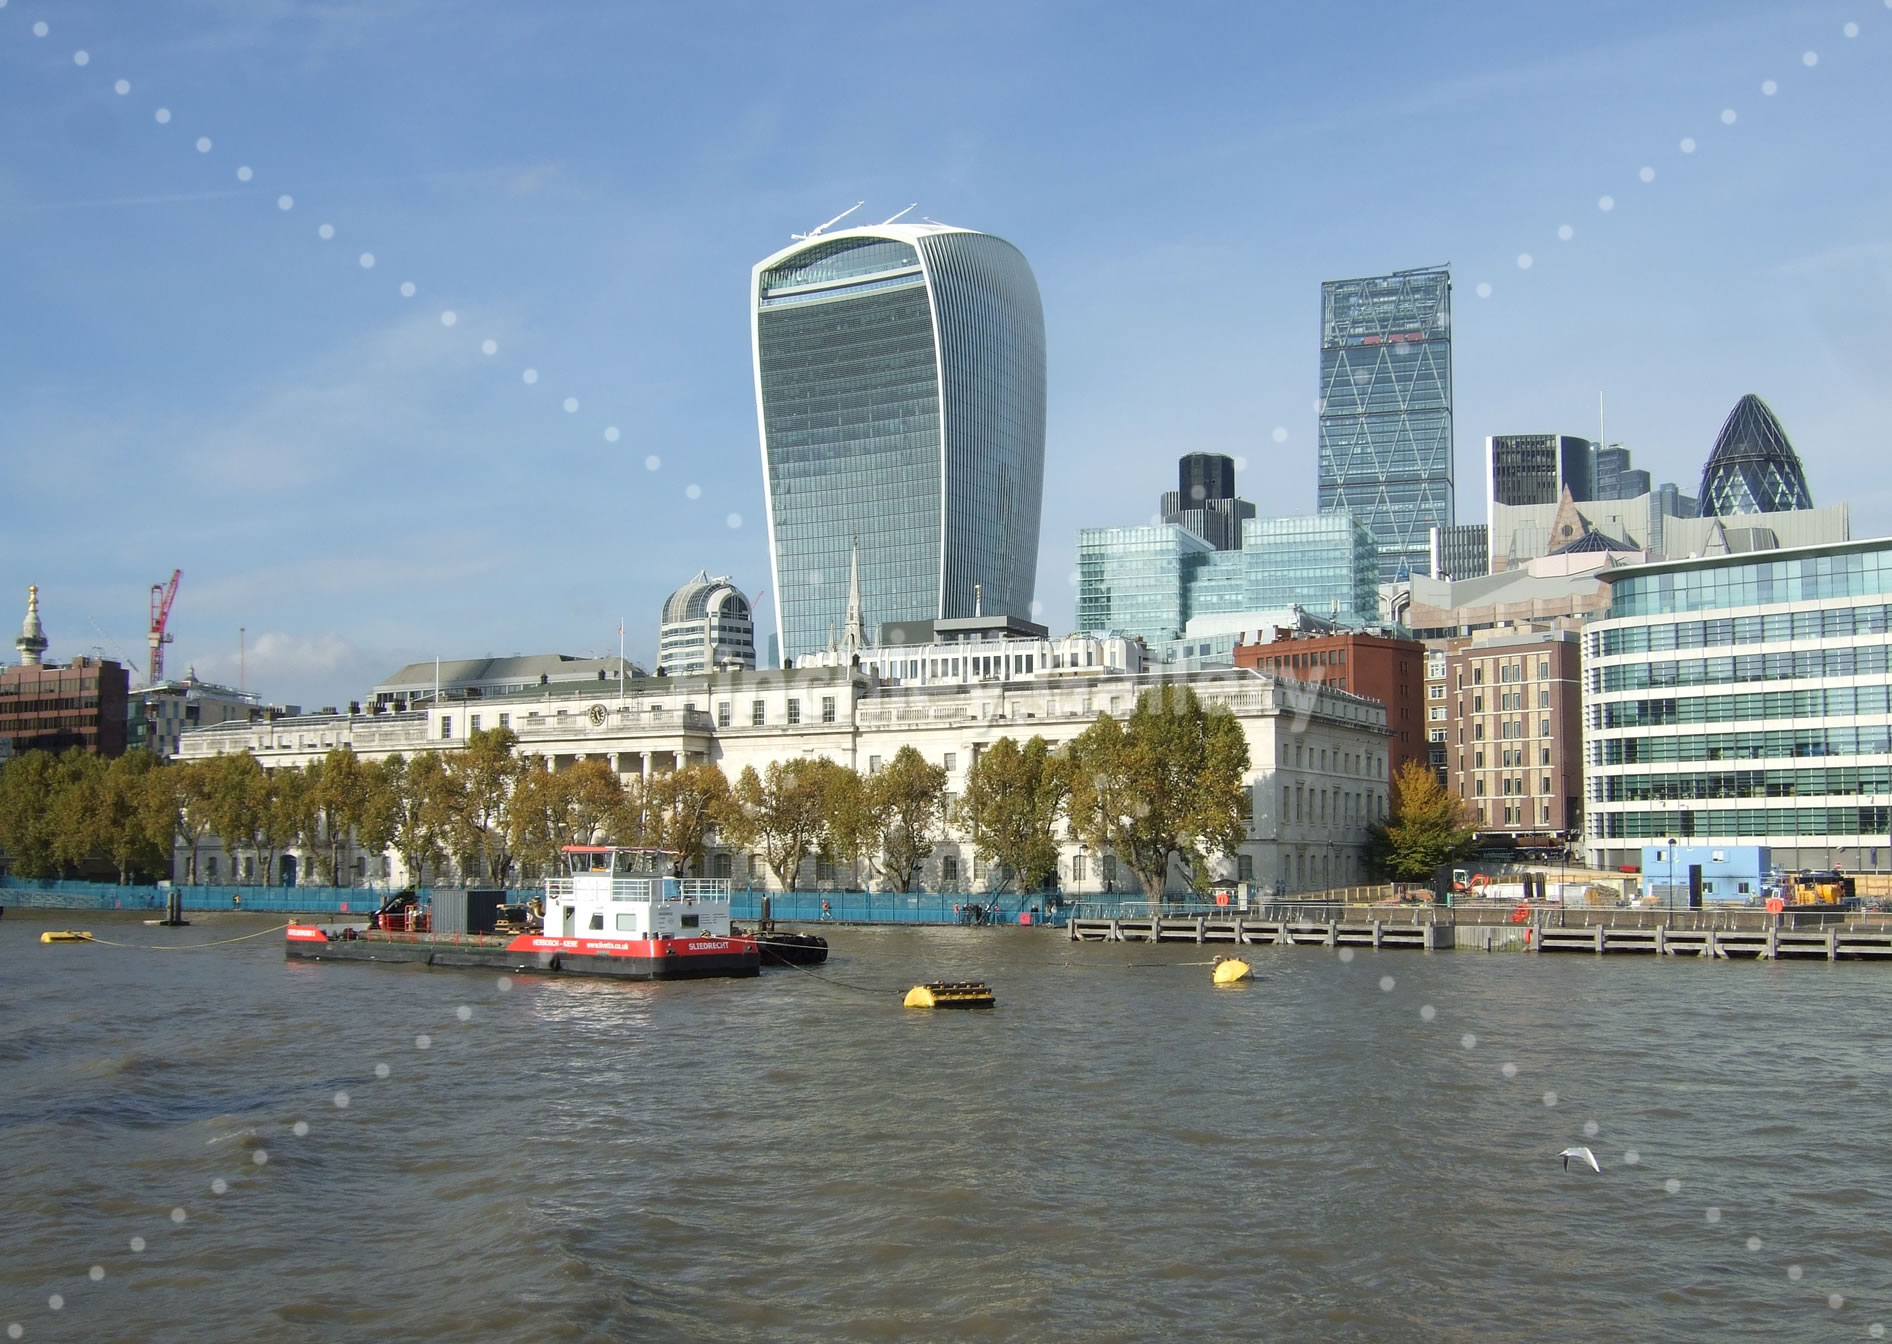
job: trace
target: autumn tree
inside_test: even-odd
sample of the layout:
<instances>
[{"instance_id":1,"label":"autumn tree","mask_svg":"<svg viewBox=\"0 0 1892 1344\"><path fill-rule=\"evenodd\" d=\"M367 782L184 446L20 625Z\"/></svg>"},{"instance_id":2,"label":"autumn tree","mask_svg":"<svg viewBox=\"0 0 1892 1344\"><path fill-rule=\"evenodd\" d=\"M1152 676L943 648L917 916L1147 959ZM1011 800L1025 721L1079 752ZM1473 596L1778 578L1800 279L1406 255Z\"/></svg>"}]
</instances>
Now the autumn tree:
<instances>
[{"instance_id":1,"label":"autumn tree","mask_svg":"<svg viewBox=\"0 0 1892 1344\"><path fill-rule=\"evenodd\" d=\"M333 748L322 760L312 763L307 770L306 816L310 828L303 840L306 851L314 853L320 872L330 884L346 885L342 854L361 825L373 786L369 770L348 745Z\"/></svg>"},{"instance_id":2,"label":"autumn tree","mask_svg":"<svg viewBox=\"0 0 1892 1344\"><path fill-rule=\"evenodd\" d=\"M1104 715L1070 744L1070 816L1072 832L1087 845L1113 852L1131 868L1153 906L1162 900L1172 862L1180 860L1194 871L1205 871L1211 854L1234 852L1244 837L1249 804L1244 782L1249 763L1246 736L1238 720L1224 708L1206 709L1190 688L1166 684L1143 693L1126 724Z\"/></svg>"},{"instance_id":3,"label":"autumn tree","mask_svg":"<svg viewBox=\"0 0 1892 1344\"><path fill-rule=\"evenodd\" d=\"M1429 881L1437 868L1468 855L1477 821L1469 804L1442 785L1433 770L1420 760L1408 760L1400 766L1393 778L1387 818L1370 826L1369 855L1374 864L1396 881Z\"/></svg>"},{"instance_id":4,"label":"autumn tree","mask_svg":"<svg viewBox=\"0 0 1892 1344\"><path fill-rule=\"evenodd\" d=\"M105 763L100 774L98 793L99 820L104 842L104 854L114 862L121 883L129 882L134 872L169 874L175 812L165 810L158 780L167 772L150 752L138 748Z\"/></svg>"},{"instance_id":5,"label":"autumn tree","mask_svg":"<svg viewBox=\"0 0 1892 1344\"><path fill-rule=\"evenodd\" d=\"M220 840L232 860L232 881L237 879L236 857L245 852L261 857L268 810L267 783L262 766L248 751L216 756L205 761L205 805L212 833Z\"/></svg>"},{"instance_id":6,"label":"autumn tree","mask_svg":"<svg viewBox=\"0 0 1892 1344\"><path fill-rule=\"evenodd\" d=\"M685 765L653 776L648 783L644 808L646 841L655 847L679 854L687 865L700 870L709 838L730 809L731 788L720 766L705 762Z\"/></svg>"},{"instance_id":7,"label":"autumn tree","mask_svg":"<svg viewBox=\"0 0 1892 1344\"><path fill-rule=\"evenodd\" d=\"M931 764L911 745L904 745L882 769L865 780L868 799L881 816L881 850L884 875L896 891L909 892L916 875L937 844L943 820L947 773L943 766Z\"/></svg>"},{"instance_id":8,"label":"autumn tree","mask_svg":"<svg viewBox=\"0 0 1892 1344\"><path fill-rule=\"evenodd\" d=\"M798 758L786 762L772 761L760 775L752 765L744 768L735 785L722 820L723 832L736 848L759 845L765 860L785 891L796 891L800 867L822 835L825 773L816 760Z\"/></svg>"},{"instance_id":9,"label":"autumn tree","mask_svg":"<svg viewBox=\"0 0 1892 1344\"><path fill-rule=\"evenodd\" d=\"M851 767L821 759L819 763L823 818L820 847L829 860L849 866L854 880L864 889L870 889L874 879L880 875L879 860L886 816L882 800L868 788L868 781Z\"/></svg>"},{"instance_id":10,"label":"autumn tree","mask_svg":"<svg viewBox=\"0 0 1892 1344\"><path fill-rule=\"evenodd\" d=\"M0 848L8 855L13 873L26 878L48 877L57 874L51 810L48 804L56 792L60 772L58 759L51 753L33 749L6 762L0 769Z\"/></svg>"},{"instance_id":11,"label":"autumn tree","mask_svg":"<svg viewBox=\"0 0 1892 1344\"><path fill-rule=\"evenodd\" d=\"M383 795L375 802L380 814L375 823L386 828L390 845L401 858L408 882L417 886L423 883L427 865L438 865L446 853L443 838L447 826L446 773L438 753L425 750L410 761L398 753L381 762Z\"/></svg>"},{"instance_id":12,"label":"autumn tree","mask_svg":"<svg viewBox=\"0 0 1892 1344\"><path fill-rule=\"evenodd\" d=\"M1058 821L1070 791L1068 768L1043 737L1034 736L1022 746L1009 736L1000 738L977 756L968 772L965 789L954 810L956 822L984 860L1002 873L1000 890L1015 877L1023 891L1036 891L1048 887L1057 874L1059 858Z\"/></svg>"},{"instance_id":13,"label":"autumn tree","mask_svg":"<svg viewBox=\"0 0 1892 1344\"><path fill-rule=\"evenodd\" d=\"M513 751L517 738L509 728L473 731L464 749L450 754L445 763L446 786L439 799L445 805L446 843L465 871L501 883L512 865L506 813L522 764Z\"/></svg>"}]
</instances>

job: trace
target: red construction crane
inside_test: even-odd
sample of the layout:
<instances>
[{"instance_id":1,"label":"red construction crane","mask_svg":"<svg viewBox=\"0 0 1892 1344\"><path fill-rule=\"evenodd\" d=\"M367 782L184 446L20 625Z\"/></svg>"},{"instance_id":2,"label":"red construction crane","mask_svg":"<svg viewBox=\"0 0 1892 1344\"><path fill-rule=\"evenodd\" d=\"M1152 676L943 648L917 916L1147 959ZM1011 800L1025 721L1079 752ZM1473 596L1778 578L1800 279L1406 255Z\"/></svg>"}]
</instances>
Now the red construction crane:
<instances>
[{"instance_id":1,"label":"red construction crane","mask_svg":"<svg viewBox=\"0 0 1892 1344\"><path fill-rule=\"evenodd\" d=\"M150 591L150 623L148 635L149 655L149 685L156 686L163 680L163 645L174 638L166 629L169 614L176 595L181 577L181 569L173 572L168 585L152 584Z\"/></svg>"}]
</instances>

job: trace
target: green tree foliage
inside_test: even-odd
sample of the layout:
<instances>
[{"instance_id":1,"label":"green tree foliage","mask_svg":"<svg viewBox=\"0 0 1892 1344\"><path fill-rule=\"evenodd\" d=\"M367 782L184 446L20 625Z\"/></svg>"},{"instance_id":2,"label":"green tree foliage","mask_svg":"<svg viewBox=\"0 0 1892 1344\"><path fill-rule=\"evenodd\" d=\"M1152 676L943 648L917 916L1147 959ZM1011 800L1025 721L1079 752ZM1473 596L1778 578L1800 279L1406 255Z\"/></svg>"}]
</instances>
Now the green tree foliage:
<instances>
[{"instance_id":1,"label":"green tree foliage","mask_svg":"<svg viewBox=\"0 0 1892 1344\"><path fill-rule=\"evenodd\" d=\"M1021 747L1012 737L1001 737L976 758L967 774L965 791L955 806L955 820L983 858L1001 874L1001 890L1015 878L1023 891L1042 890L1056 877L1059 857L1058 822L1070 792L1070 775L1067 765L1041 736L1034 736Z\"/></svg>"},{"instance_id":2,"label":"green tree foliage","mask_svg":"<svg viewBox=\"0 0 1892 1344\"><path fill-rule=\"evenodd\" d=\"M864 889L871 889L874 879L881 876L879 860L887 813L882 798L868 787L868 781L850 767L822 759L816 763L820 769L823 800L823 825L820 843L822 851L832 861L850 866L854 881Z\"/></svg>"},{"instance_id":3,"label":"green tree foliage","mask_svg":"<svg viewBox=\"0 0 1892 1344\"><path fill-rule=\"evenodd\" d=\"M438 752L422 752L410 761L398 753L381 762L382 779L378 795L374 800L375 824L386 829L391 847L401 858L409 883L422 884L428 865L438 865L445 857L446 806L443 800L447 787L446 773Z\"/></svg>"},{"instance_id":4,"label":"green tree foliage","mask_svg":"<svg viewBox=\"0 0 1892 1344\"><path fill-rule=\"evenodd\" d=\"M1369 856L1378 868L1397 881L1427 881L1438 867L1464 857L1470 850L1476 819L1469 805L1442 785L1432 769L1418 760L1407 760L1393 776L1388 819L1370 826Z\"/></svg>"},{"instance_id":5,"label":"green tree foliage","mask_svg":"<svg viewBox=\"0 0 1892 1344\"><path fill-rule=\"evenodd\" d=\"M937 844L943 819L947 773L943 766L929 764L914 747L903 745L887 765L865 781L870 806L880 815L883 872L893 889L908 892L917 874Z\"/></svg>"},{"instance_id":6,"label":"green tree foliage","mask_svg":"<svg viewBox=\"0 0 1892 1344\"><path fill-rule=\"evenodd\" d=\"M211 832L220 839L233 860L246 852L257 859L261 859L269 820L270 803L265 772L254 756L246 751L218 756L204 761L206 800Z\"/></svg>"},{"instance_id":7,"label":"green tree foliage","mask_svg":"<svg viewBox=\"0 0 1892 1344\"><path fill-rule=\"evenodd\" d=\"M145 750L135 750L103 763L98 786L99 822L106 854L118 869L120 883L129 882L134 873L169 875L174 816L162 809L162 790L153 783L165 773L157 759Z\"/></svg>"},{"instance_id":8,"label":"green tree foliage","mask_svg":"<svg viewBox=\"0 0 1892 1344\"><path fill-rule=\"evenodd\" d=\"M800 865L814 849L823 833L826 772L819 761L800 758L784 762L770 762L761 775L751 766L743 768L722 818L722 832L735 848L759 846L767 864L785 890L796 891Z\"/></svg>"},{"instance_id":9,"label":"green tree foliage","mask_svg":"<svg viewBox=\"0 0 1892 1344\"><path fill-rule=\"evenodd\" d=\"M49 802L56 793L60 772L58 759L49 752L34 749L12 759L0 770L0 848L8 855L13 872L21 877L53 877L60 871L55 854L53 815Z\"/></svg>"},{"instance_id":10,"label":"green tree foliage","mask_svg":"<svg viewBox=\"0 0 1892 1344\"><path fill-rule=\"evenodd\" d=\"M713 763L696 763L652 776L645 795L645 843L681 855L686 864L700 871L710 836L730 810L732 790L721 768Z\"/></svg>"},{"instance_id":11,"label":"green tree foliage","mask_svg":"<svg viewBox=\"0 0 1892 1344\"><path fill-rule=\"evenodd\" d=\"M1144 692L1126 724L1104 715L1070 744L1070 815L1073 834L1100 851L1111 850L1130 867L1153 905L1162 899L1172 862L1180 860L1193 871L1204 871L1212 854L1233 852L1243 839L1249 807L1244 781L1250 763L1246 737L1237 719L1224 708L1206 709L1189 688L1166 685Z\"/></svg>"},{"instance_id":12,"label":"green tree foliage","mask_svg":"<svg viewBox=\"0 0 1892 1344\"><path fill-rule=\"evenodd\" d=\"M566 770L554 772L542 756L525 757L508 806L508 826L515 859L522 871L534 876L556 871L559 854L564 845L599 843L610 837L610 829L623 812L624 790L609 763L596 757L578 762Z\"/></svg>"},{"instance_id":13,"label":"green tree foliage","mask_svg":"<svg viewBox=\"0 0 1892 1344\"><path fill-rule=\"evenodd\" d=\"M520 774L522 761L513 752L517 736L508 728L472 732L464 749L449 754L444 762L446 787L439 796L445 842L465 873L476 874L491 882L502 884L513 864L506 816L513 787Z\"/></svg>"},{"instance_id":14,"label":"green tree foliage","mask_svg":"<svg viewBox=\"0 0 1892 1344\"><path fill-rule=\"evenodd\" d=\"M345 745L332 749L323 759L307 767L306 817L310 827L303 839L305 850L314 854L323 879L334 885L349 885L349 874L342 856L363 820L374 784L369 767L359 760L351 748Z\"/></svg>"}]
</instances>

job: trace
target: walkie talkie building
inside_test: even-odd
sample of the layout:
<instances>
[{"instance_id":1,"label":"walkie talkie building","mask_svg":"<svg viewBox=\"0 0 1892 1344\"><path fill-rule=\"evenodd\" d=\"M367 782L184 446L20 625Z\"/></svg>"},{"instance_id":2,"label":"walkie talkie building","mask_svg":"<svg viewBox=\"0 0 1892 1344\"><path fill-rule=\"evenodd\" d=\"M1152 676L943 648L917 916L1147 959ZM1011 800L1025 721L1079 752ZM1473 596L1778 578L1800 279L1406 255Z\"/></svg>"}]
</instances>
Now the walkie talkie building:
<instances>
[{"instance_id":1,"label":"walkie talkie building","mask_svg":"<svg viewBox=\"0 0 1892 1344\"><path fill-rule=\"evenodd\" d=\"M992 615L1029 616L1035 586L1044 461L1045 357L1042 307L1032 271L1016 248L997 237L944 225L887 225L810 236L756 264L752 281L752 341L774 590L784 659L827 647L847 616L851 560L858 554L862 611L870 631L887 622Z\"/></svg>"}]
</instances>

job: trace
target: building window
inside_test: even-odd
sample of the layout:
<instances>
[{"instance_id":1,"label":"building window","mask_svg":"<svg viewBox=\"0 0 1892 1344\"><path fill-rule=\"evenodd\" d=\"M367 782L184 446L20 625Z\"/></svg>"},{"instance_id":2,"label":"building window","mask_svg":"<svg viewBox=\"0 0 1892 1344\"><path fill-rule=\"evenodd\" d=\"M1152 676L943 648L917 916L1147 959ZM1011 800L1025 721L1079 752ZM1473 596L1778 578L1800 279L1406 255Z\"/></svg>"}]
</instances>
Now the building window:
<instances>
[{"instance_id":1,"label":"building window","mask_svg":"<svg viewBox=\"0 0 1892 1344\"><path fill-rule=\"evenodd\" d=\"M470 715L469 724L469 730L473 733L477 733L481 731L482 715Z\"/></svg>"},{"instance_id":2,"label":"building window","mask_svg":"<svg viewBox=\"0 0 1892 1344\"><path fill-rule=\"evenodd\" d=\"M717 704L716 715L716 720L718 728L727 728L731 726L732 718L732 702L724 701Z\"/></svg>"},{"instance_id":3,"label":"building window","mask_svg":"<svg viewBox=\"0 0 1892 1344\"><path fill-rule=\"evenodd\" d=\"M500 713L498 717L498 724L501 729L510 729L510 713Z\"/></svg>"},{"instance_id":4,"label":"building window","mask_svg":"<svg viewBox=\"0 0 1892 1344\"><path fill-rule=\"evenodd\" d=\"M752 726L764 726L766 721L765 700L754 700L752 704L752 716L751 720Z\"/></svg>"},{"instance_id":5,"label":"building window","mask_svg":"<svg viewBox=\"0 0 1892 1344\"><path fill-rule=\"evenodd\" d=\"M1238 854L1236 860L1236 876L1238 881L1250 883L1253 879L1253 856L1246 854Z\"/></svg>"},{"instance_id":6,"label":"building window","mask_svg":"<svg viewBox=\"0 0 1892 1344\"><path fill-rule=\"evenodd\" d=\"M821 702L821 723L834 723L836 719L836 702L834 696L823 696Z\"/></svg>"},{"instance_id":7,"label":"building window","mask_svg":"<svg viewBox=\"0 0 1892 1344\"><path fill-rule=\"evenodd\" d=\"M219 860L217 856L211 854L206 861L206 875L208 883L213 884L217 883L219 875Z\"/></svg>"},{"instance_id":8,"label":"building window","mask_svg":"<svg viewBox=\"0 0 1892 1344\"><path fill-rule=\"evenodd\" d=\"M1441 700L1445 698L1446 694L1446 687L1442 684L1435 684L1427 686L1427 695L1429 699L1436 700Z\"/></svg>"},{"instance_id":9,"label":"building window","mask_svg":"<svg viewBox=\"0 0 1892 1344\"><path fill-rule=\"evenodd\" d=\"M1548 737L1551 733L1551 726L1549 718L1545 718L1540 721L1540 736Z\"/></svg>"},{"instance_id":10,"label":"building window","mask_svg":"<svg viewBox=\"0 0 1892 1344\"><path fill-rule=\"evenodd\" d=\"M789 725L798 725L801 720L800 703L798 698L789 698L786 703L787 707L786 720Z\"/></svg>"},{"instance_id":11,"label":"building window","mask_svg":"<svg viewBox=\"0 0 1892 1344\"><path fill-rule=\"evenodd\" d=\"M1541 659L1539 663L1539 678L1547 680L1550 675L1548 659Z\"/></svg>"},{"instance_id":12,"label":"building window","mask_svg":"<svg viewBox=\"0 0 1892 1344\"><path fill-rule=\"evenodd\" d=\"M1105 854L1102 858L1102 868L1104 884L1108 887L1114 887L1117 880L1117 860L1115 854Z\"/></svg>"},{"instance_id":13,"label":"building window","mask_svg":"<svg viewBox=\"0 0 1892 1344\"><path fill-rule=\"evenodd\" d=\"M868 765L868 772L870 775L878 773L881 767L881 757L877 755L870 755Z\"/></svg>"},{"instance_id":14,"label":"building window","mask_svg":"<svg viewBox=\"0 0 1892 1344\"><path fill-rule=\"evenodd\" d=\"M816 881L821 882L827 882L832 883L836 877L836 867L831 857L824 855L818 855L816 863Z\"/></svg>"},{"instance_id":15,"label":"building window","mask_svg":"<svg viewBox=\"0 0 1892 1344\"><path fill-rule=\"evenodd\" d=\"M956 856L948 855L941 858L941 878L944 883L956 883L959 876L959 861Z\"/></svg>"},{"instance_id":16,"label":"building window","mask_svg":"<svg viewBox=\"0 0 1892 1344\"><path fill-rule=\"evenodd\" d=\"M717 879L730 881L733 877L733 856L726 852L714 854L712 861L712 876Z\"/></svg>"},{"instance_id":17,"label":"building window","mask_svg":"<svg viewBox=\"0 0 1892 1344\"><path fill-rule=\"evenodd\" d=\"M752 883L761 876L763 867L760 856L752 853L747 856L747 877Z\"/></svg>"},{"instance_id":18,"label":"building window","mask_svg":"<svg viewBox=\"0 0 1892 1344\"><path fill-rule=\"evenodd\" d=\"M1551 763L1551 749L1547 747L1540 748L1540 764L1548 767Z\"/></svg>"},{"instance_id":19,"label":"building window","mask_svg":"<svg viewBox=\"0 0 1892 1344\"><path fill-rule=\"evenodd\" d=\"M440 736L443 739L451 739L452 735L452 715L442 716Z\"/></svg>"},{"instance_id":20,"label":"building window","mask_svg":"<svg viewBox=\"0 0 1892 1344\"><path fill-rule=\"evenodd\" d=\"M956 769L956 752L946 752L943 756L943 765L946 770L950 772Z\"/></svg>"}]
</instances>

